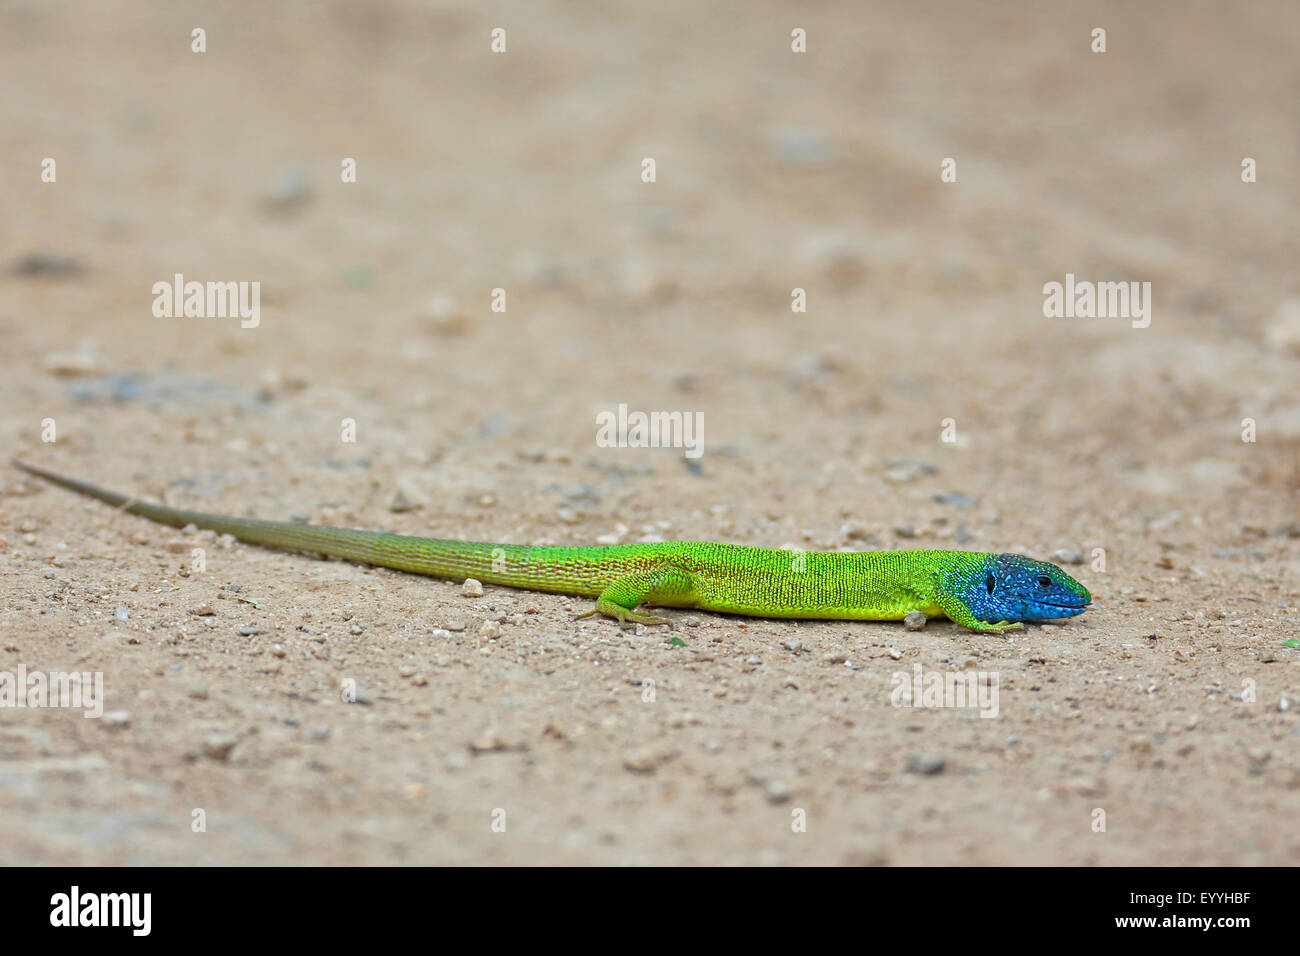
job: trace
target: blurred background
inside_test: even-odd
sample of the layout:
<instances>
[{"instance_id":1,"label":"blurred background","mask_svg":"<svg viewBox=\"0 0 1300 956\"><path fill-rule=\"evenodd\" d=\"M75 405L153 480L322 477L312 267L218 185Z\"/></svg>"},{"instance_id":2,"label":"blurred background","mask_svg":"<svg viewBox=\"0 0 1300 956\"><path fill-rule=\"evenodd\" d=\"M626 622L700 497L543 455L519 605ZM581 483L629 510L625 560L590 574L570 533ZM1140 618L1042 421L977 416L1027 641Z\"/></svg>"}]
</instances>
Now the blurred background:
<instances>
[{"instance_id":1,"label":"blurred background","mask_svg":"<svg viewBox=\"0 0 1300 956\"><path fill-rule=\"evenodd\" d=\"M1298 232L1300 5L1282 2L919 3L347 2L100 4L15 0L0 6L0 341L3 444L49 465L209 509L313 519L498 540L581 542L687 537L818 548L926 546L1111 555L1108 575L1087 580L1107 610L1089 616L1106 629L1160 601L1168 622L1264 587L1278 615L1296 602L1300 444ZM705 456L595 447L595 415L618 406L703 413ZM260 281L261 321L154 317L152 285L178 273L197 281ZM1066 277L1152 283L1150 327L1119 318L1044 318L1043 286ZM59 422L58 452L40 445L42 419ZM399 518L387 506L400 489L420 507ZM10 545L29 504L6 508ZM358 443L339 445L341 419L357 420ZM36 576L42 544L15 564ZM792 289L806 290L807 313L791 312ZM356 183L340 182L343 159L356 160ZM57 161L57 182L41 182L45 157ZM806 30L806 53L791 52L793 29ZM956 183L940 182L944 159L955 159ZM1094 28L1106 30L1106 53L1092 52ZM491 52L493 29L505 30L506 52ZM642 182L643 159L655 160L656 182ZM1257 442L1242 442L1244 418L1257 425ZM1241 181L1248 156L1259 181Z\"/></svg>"},{"instance_id":2,"label":"blurred background","mask_svg":"<svg viewBox=\"0 0 1300 956\"><path fill-rule=\"evenodd\" d=\"M93 341L94 371L204 378L234 389L294 387L373 398L383 410L384 443L454 441L469 429L528 434L543 446L587 443L594 411L625 400L633 407L703 409L711 443L806 469L805 452L863 467L933 442L941 418L952 417L996 459L1151 474L1227 454L1245 415L1300 438L1292 372L1297 251L1296 7L1290 4L838 4L458 4L301 2L274 5L13 3L3 10L3 167L9 187L0 241L20 271L5 278L6 354L22 367ZM255 331L233 322L154 318L150 286L179 272L193 279L261 281L264 319ZM1065 276L1152 282L1152 328L1107 319L1043 319L1042 285ZM357 183L340 183L341 158L357 160ZM808 313L790 312L792 288L807 289ZM58 161L56 186L38 177L44 156ZM507 53L489 53L492 28L506 29ZM1257 159L1259 183L1242 184L1240 163ZM1091 53L1093 27L1107 29L1108 52ZM792 28L807 30L808 53L791 52ZM506 289L507 313L491 312L491 289ZM957 183L940 183L940 162L955 159ZM207 53L190 52L192 28L205 29ZM657 161L657 183L640 181L643 158Z\"/></svg>"}]
</instances>

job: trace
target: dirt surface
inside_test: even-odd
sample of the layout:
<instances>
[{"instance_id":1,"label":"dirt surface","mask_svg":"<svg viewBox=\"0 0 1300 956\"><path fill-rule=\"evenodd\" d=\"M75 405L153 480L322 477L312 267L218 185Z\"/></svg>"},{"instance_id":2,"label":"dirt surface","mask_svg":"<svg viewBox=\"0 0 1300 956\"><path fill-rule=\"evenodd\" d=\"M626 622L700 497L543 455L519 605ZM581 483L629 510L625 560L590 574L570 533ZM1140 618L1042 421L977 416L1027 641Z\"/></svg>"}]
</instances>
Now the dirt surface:
<instances>
[{"instance_id":1,"label":"dirt surface","mask_svg":"<svg viewBox=\"0 0 1300 956\"><path fill-rule=\"evenodd\" d=\"M599 543L686 538L821 550L948 546L1061 558L1097 600L1086 616L997 638L936 620L914 633L895 623L784 622L672 611L673 632L574 618L590 601L437 581L170 530L2 470L0 672L102 672L104 717L69 709L0 709L0 863L1286 864L1300 860L1300 649L1300 426L1298 6L1292 3L671 4L538 2L472 8L404 2L77 4L20 0L0 8L0 162L7 190L0 222L3 448L47 467L192 509L503 542ZM597 446L596 415L619 406L703 415L705 452ZM260 319L155 317L153 283L187 280L261 282ZM1044 317L1044 283L1078 280L1151 282L1150 319ZM965 707L895 707L896 673L993 675L1000 691L996 718ZM1090 51L1092 28L1107 29L1107 53ZM506 28L506 53L490 52L492 28ZM791 52L793 28L807 30L807 53Z\"/></svg>"}]
</instances>

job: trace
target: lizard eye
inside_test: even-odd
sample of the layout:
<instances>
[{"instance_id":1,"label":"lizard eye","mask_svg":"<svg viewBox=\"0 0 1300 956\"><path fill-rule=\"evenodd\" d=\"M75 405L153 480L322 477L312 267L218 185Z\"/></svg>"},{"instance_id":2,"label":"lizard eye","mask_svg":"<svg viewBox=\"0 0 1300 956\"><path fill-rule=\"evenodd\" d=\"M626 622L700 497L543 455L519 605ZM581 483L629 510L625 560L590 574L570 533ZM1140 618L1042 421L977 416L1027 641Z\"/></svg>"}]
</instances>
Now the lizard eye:
<instances>
[{"instance_id":1,"label":"lizard eye","mask_svg":"<svg viewBox=\"0 0 1300 956\"><path fill-rule=\"evenodd\" d=\"M992 595L994 591L996 582L994 574L988 573L985 583L988 594Z\"/></svg>"},{"instance_id":2,"label":"lizard eye","mask_svg":"<svg viewBox=\"0 0 1300 956\"><path fill-rule=\"evenodd\" d=\"M1040 587L1045 588L1050 587L1052 583L1051 579L1047 576L1040 576L1038 579L1038 583Z\"/></svg>"}]
</instances>

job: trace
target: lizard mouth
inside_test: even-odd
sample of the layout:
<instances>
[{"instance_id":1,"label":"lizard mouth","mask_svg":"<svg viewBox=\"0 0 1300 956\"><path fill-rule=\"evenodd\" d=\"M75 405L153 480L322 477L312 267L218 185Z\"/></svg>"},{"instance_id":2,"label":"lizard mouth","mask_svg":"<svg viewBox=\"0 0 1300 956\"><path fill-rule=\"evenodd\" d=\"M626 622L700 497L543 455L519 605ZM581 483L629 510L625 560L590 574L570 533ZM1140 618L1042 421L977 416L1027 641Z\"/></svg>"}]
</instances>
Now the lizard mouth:
<instances>
[{"instance_id":1,"label":"lizard mouth","mask_svg":"<svg viewBox=\"0 0 1300 956\"><path fill-rule=\"evenodd\" d=\"M1092 602L1081 600L1071 603L1041 601L1037 602L1045 606L1067 609L1083 609L1090 606Z\"/></svg>"},{"instance_id":2,"label":"lizard mouth","mask_svg":"<svg viewBox=\"0 0 1300 956\"><path fill-rule=\"evenodd\" d=\"M1069 599L1045 600L1040 598L1025 596L1022 599L1030 603L1045 607L1050 607L1066 609L1083 609L1089 607L1092 602L1081 599L1067 600Z\"/></svg>"}]
</instances>

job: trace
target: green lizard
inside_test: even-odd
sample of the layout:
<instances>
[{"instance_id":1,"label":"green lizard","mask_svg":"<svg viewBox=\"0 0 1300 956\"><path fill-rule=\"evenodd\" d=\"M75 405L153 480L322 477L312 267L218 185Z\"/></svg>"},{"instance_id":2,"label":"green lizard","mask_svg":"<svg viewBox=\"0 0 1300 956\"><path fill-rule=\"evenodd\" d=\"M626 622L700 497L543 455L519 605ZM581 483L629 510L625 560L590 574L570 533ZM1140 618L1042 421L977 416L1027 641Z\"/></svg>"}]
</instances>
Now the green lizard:
<instances>
[{"instance_id":1,"label":"green lizard","mask_svg":"<svg viewBox=\"0 0 1300 956\"><path fill-rule=\"evenodd\" d=\"M251 544L313 552L408 572L456 580L472 577L486 583L536 591L596 597L595 608L579 617L603 614L621 623L669 624L667 619L637 611L641 605L697 609L758 617L859 620L899 620L915 609L930 617L942 614L971 630L998 633L1023 627L1022 622L1070 617L1083 613L1092 600L1086 588L1056 566L1019 555L943 550L868 552L799 552L720 543L687 541L588 547L540 547L459 541L216 515L149 503L14 460L13 465L54 484L165 525L213 530Z\"/></svg>"}]
</instances>

